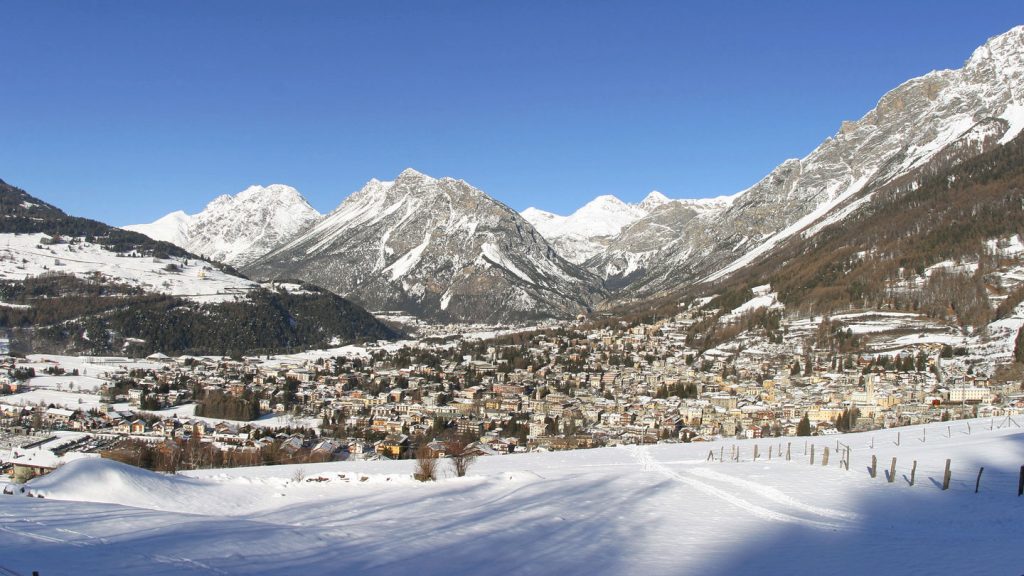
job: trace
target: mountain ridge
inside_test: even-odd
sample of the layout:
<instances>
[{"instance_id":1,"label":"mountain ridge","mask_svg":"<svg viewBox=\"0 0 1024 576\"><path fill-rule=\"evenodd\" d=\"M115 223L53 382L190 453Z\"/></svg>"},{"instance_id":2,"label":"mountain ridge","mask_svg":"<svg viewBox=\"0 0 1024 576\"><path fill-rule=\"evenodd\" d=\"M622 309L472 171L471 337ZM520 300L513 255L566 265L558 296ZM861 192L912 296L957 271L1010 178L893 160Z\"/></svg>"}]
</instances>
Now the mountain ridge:
<instances>
[{"instance_id":1,"label":"mountain ridge","mask_svg":"<svg viewBox=\"0 0 1024 576\"><path fill-rule=\"evenodd\" d=\"M820 224L852 201L868 202L871 191L923 165L964 136L1004 144L1016 136L1024 125L1021 96L1024 92L1024 26L1018 26L977 48L961 69L936 71L905 81L881 97L876 106L857 121L844 121L835 135L827 139L802 159L788 159L751 187L733 196L730 206L712 218L697 216L678 226L678 237L653 253L627 253L634 261L633 267L609 265L608 258L594 258L585 265L603 277L608 284L624 286L619 301L648 299L682 284L717 281L765 257L791 235L820 231Z\"/></svg>"},{"instance_id":2,"label":"mountain ridge","mask_svg":"<svg viewBox=\"0 0 1024 576\"><path fill-rule=\"evenodd\" d=\"M472 321L507 321L570 316L587 311L602 291L598 279L562 258L526 220L513 210L460 179L431 177L409 168L392 181L371 180L310 229L243 269L260 278L296 277L350 297L374 310L395 310L443 320Z\"/></svg>"}]
</instances>

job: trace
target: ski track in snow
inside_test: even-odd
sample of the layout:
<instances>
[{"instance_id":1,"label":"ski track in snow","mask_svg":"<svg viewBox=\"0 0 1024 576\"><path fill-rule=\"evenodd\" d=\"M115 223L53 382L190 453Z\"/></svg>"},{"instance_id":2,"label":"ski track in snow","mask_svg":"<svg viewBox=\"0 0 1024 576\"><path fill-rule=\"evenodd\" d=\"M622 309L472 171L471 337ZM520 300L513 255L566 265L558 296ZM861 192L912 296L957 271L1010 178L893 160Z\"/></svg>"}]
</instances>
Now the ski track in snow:
<instances>
[{"instance_id":1,"label":"ski track in snow","mask_svg":"<svg viewBox=\"0 0 1024 576\"><path fill-rule=\"evenodd\" d=\"M729 492L694 478L674 471L652 457L647 446L630 446L629 450L634 459L639 463L644 471L657 473L687 485L704 493L718 498L763 519L774 521L808 525L835 530L847 527L840 524L802 518L760 506ZM775 498L767 495L774 490L759 488L755 491L755 494L777 502L793 505L797 501L776 491ZM837 518L837 511L821 509L807 504L799 503L795 506L806 512L831 518ZM743 487L752 488L748 484ZM779 500L789 500L784 502Z\"/></svg>"},{"instance_id":2,"label":"ski track in snow","mask_svg":"<svg viewBox=\"0 0 1024 576\"><path fill-rule=\"evenodd\" d=\"M152 555L148 557L157 563L168 564L176 566L184 566L197 569L214 574L229 574L229 573L200 562L187 558L174 556L158 555Z\"/></svg>"},{"instance_id":3,"label":"ski track in snow","mask_svg":"<svg viewBox=\"0 0 1024 576\"><path fill-rule=\"evenodd\" d=\"M859 514L821 507L802 502L776 489L755 482L716 472L707 468L692 469L693 474L707 479L730 484L737 487L749 490L766 499L816 515L841 520L856 521L860 519Z\"/></svg>"}]
</instances>

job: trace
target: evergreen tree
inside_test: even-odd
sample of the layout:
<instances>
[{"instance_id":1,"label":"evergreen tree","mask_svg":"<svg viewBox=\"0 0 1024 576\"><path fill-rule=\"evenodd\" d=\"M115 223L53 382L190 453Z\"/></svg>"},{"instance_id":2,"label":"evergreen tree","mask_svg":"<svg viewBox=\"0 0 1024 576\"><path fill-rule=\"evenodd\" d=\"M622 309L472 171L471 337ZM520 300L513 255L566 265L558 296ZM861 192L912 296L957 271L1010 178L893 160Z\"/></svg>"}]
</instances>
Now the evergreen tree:
<instances>
[{"instance_id":1,"label":"evergreen tree","mask_svg":"<svg viewBox=\"0 0 1024 576\"><path fill-rule=\"evenodd\" d=\"M808 415L805 413L803 417L799 423L797 427L797 436L811 436L811 426Z\"/></svg>"}]
</instances>

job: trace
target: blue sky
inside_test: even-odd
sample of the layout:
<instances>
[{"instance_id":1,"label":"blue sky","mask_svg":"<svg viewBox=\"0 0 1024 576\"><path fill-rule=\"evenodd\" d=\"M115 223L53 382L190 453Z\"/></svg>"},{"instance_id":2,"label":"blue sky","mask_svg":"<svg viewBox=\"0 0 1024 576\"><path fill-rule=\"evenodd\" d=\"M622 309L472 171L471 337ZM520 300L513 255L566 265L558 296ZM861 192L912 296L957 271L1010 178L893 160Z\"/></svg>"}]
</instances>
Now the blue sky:
<instances>
[{"instance_id":1,"label":"blue sky","mask_svg":"<svg viewBox=\"0 0 1024 576\"><path fill-rule=\"evenodd\" d=\"M328 211L371 178L390 179L408 165L431 175L460 177L520 211L531 205L566 214L600 193L636 202L652 189L687 199L734 193L754 183L784 159L806 155L846 119L860 118L887 90L933 69L958 67L986 39L1024 22L1023 2L715 2L434 2L88 1L42 2L0 0L4 42L0 55L0 178L71 212L119 225L152 220L177 208L196 213L216 195L240 191L250 184L286 183L297 187L319 211Z\"/></svg>"}]
</instances>

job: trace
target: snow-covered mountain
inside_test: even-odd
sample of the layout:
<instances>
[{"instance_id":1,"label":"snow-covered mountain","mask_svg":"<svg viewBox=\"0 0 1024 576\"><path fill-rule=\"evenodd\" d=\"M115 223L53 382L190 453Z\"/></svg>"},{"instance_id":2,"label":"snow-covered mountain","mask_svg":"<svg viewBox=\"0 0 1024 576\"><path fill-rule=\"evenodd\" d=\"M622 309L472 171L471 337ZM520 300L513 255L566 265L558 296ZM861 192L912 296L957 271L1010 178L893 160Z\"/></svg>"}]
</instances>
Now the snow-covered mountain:
<instances>
[{"instance_id":1,"label":"snow-covered mountain","mask_svg":"<svg viewBox=\"0 0 1024 576\"><path fill-rule=\"evenodd\" d=\"M634 205L628 204L611 195L602 195L591 201L569 216L563 216L531 207L520 214L538 230L556 249L566 259L578 265L594 254L601 251L606 240L620 231L623 227L645 215L645 211Z\"/></svg>"},{"instance_id":2,"label":"snow-covered mountain","mask_svg":"<svg viewBox=\"0 0 1024 576\"><path fill-rule=\"evenodd\" d=\"M123 228L145 234L152 238L173 243L194 253L235 266L244 266L300 233L322 217L295 189L287 185L273 184L269 186L252 186L234 196L222 195L210 202L202 212L191 216L181 211L173 212L150 224L132 225Z\"/></svg>"},{"instance_id":3,"label":"snow-covered mountain","mask_svg":"<svg viewBox=\"0 0 1024 576\"><path fill-rule=\"evenodd\" d=\"M299 278L349 297L373 310L400 310L420 316L463 321L501 321L570 316L588 309L603 293L597 278L562 258L533 226L514 211L459 179L435 179L408 168L393 181L372 180L313 227L243 269L254 278Z\"/></svg>"},{"instance_id":4,"label":"snow-covered mountain","mask_svg":"<svg viewBox=\"0 0 1024 576\"><path fill-rule=\"evenodd\" d=\"M650 254L642 252L655 244L620 235L618 245L637 243L642 251L618 250L629 254L632 260L616 254L591 259L586 266L604 276L610 284L630 284L629 298L649 296L686 283L717 280L760 260L793 235L811 236L821 230L824 224L839 221L870 201L873 193L916 170L958 162L1009 141L1024 128L1024 27L1019 26L979 47L961 69L936 71L908 81L883 96L876 107L857 121L843 122L839 131L802 159L787 160L753 186L735 196L728 208L695 216L684 214L685 222L675 222L675 239ZM633 233L654 228L633 226Z\"/></svg>"},{"instance_id":5,"label":"snow-covered mountain","mask_svg":"<svg viewBox=\"0 0 1024 576\"><path fill-rule=\"evenodd\" d=\"M179 210L168 214L149 224L129 225L122 228L144 234L153 239L168 242L184 248L188 245L189 227L193 217L183 211Z\"/></svg>"},{"instance_id":6,"label":"snow-covered mountain","mask_svg":"<svg viewBox=\"0 0 1024 576\"><path fill-rule=\"evenodd\" d=\"M149 227L154 236L179 240L184 227L189 250L250 268L255 275L268 278L299 277L352 297L373 308L406 310L444 318L474 320L566 315L590 306L604 294L593 276L621 292L616 301L644 299L699 282L716 282L768 257L790 238L815 236L823 228L869 206L878 190L911 190L919 182L903 180L929 174L1008 142L1024 128L1024 27L1017 27L979 47L961 69L935 71L900 85L881 98L877 106L857 121L843 122L839 130L804 158L786 160L753 186L732 196L705 200L671 200L655 191L638 204L628 204L612 196L601 196L566 217L531 207L513 218L504 207L463 183L449 179L436 180L408 170L394 182L372 181L316 226L317 214L299 197L278 212L259 202L258 216L237 215L247 203L222 196L198 216L169 215ZM295 218L282 223L267 215L279 214ZM255 260L276 245L273 253Z\"/></svg>"},{"instance_id":7,"label":"snow-covered mountain","mask_svg":"<svg viewBox=\"0 0 1024 576\"><path fill-rule=\"evenodd\" d=\"M396 333L361 308L327 291L295 283L259 285L223 264L205 260L180 247L133 232L71 215L0 180L0 277L7 336L17 352L84 352L95 354L166 352L224 354L305 346L324 346L337 342L396 337Z\"/></svg>"},{"instance_id":8,"label":"snow-covered mountain","mask_svg":"<svg viewBox=\"0 0 1024 576\"><path fill-rule=\"evenodd\" d=\"M602 195L589 202L567 217L531 207L520 213L530 223L569 261L579 264L596 255L604 252L610 241L626 227L651 213L660 207L670 203L691 202L671 200L658 191L652 191L641 202L634 204L627 203L612 195Z\"/></svg>"},{"instance_id":9,"label":"snow-covered mountain","mask_svg":"<svg viewBox=\"0 0 1024 576\"><path fill-rule=\"evenodd\" d=\"M522 212L522 216L529 221L547 238L555 238L573 235L588 238L615 235L625 226L647 214L646 210L638 206L626 203L612 195L602 195L589 202L569 216L561 216L531 207ZM651 203L657 202L653 198Z\"/></svg>"}]
</instances>

